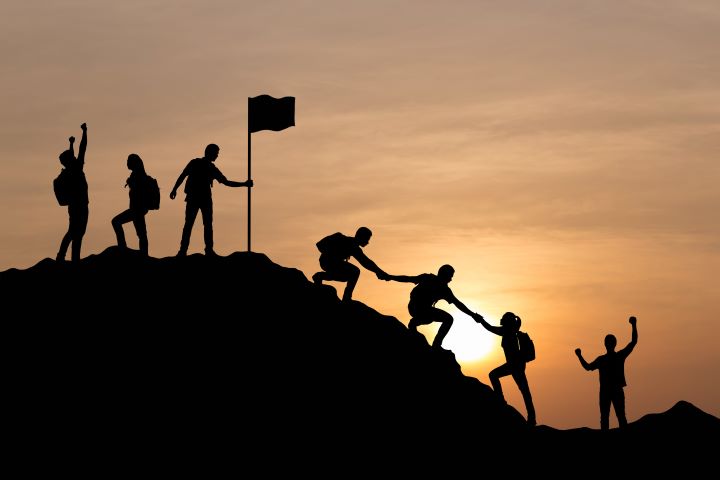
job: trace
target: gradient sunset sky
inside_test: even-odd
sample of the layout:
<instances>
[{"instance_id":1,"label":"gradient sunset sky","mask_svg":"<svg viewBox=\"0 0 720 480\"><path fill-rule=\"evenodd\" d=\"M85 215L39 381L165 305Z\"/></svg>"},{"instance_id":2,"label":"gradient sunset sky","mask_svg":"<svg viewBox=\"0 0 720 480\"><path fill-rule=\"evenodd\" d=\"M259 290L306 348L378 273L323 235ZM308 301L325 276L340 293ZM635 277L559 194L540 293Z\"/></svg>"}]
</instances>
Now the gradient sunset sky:
<instances>
[{"instance_id":1,"label":"gradient sunset sky","mask_svg":"<svg viewBox=\"0 0 720 480\"><path fill-rule=\"evenodd\" d=\"M300 269L309 277L318 269L315 241L337 230L351 235L362 224L375 232L365 252L390 274L416 275L451 263L457 271L451 286L458 298L496 324L505 310L517 313L535 340L538 356L527 371L540 423L562 428L599 425L597 372L584 372L572 351L580 346L588 361L603 353L603 336L614 332L621 348L630 340L629 315L638 316L639 344L626 363L628 420L667 409L684 399L720 417L720 222L720 3L714 0L600 1L355 1L5 0L0 6L0 136L0 270L28 267L55 254L67 226L67 211L56 204L51 185L70 134L80 138L80 123L88 122L87 178L90 185L90 219L82 256L98 253L116 242L109 220L128 206L126 156L137 152L164 192L161 209L147 215L151 256L162 257L177 253L184 214L182 195L172 202L167 196L182 168L211 142L222 147L216 164L230 180L247 178L247 98L261 94L296 97L296 128L253 134L253 248L279 264ZM488 383L487 373L503 361L500 340L443 302L456 319L444 347L454 350L466 373ZM215 249L223 255L246 248L246 190L215 187ZM386 283L363 271L354 298L406 323L410 284ZM518 390L510 378L503 379L509 402L525 414ZM200 217L192 236L191 253L203 251ZM137 239L130 225L125 226L130 247L137 248ZM271 314L271 304L251 306ZM422 329L431 341L435 329Z\"/></svg>"}]
</instances>

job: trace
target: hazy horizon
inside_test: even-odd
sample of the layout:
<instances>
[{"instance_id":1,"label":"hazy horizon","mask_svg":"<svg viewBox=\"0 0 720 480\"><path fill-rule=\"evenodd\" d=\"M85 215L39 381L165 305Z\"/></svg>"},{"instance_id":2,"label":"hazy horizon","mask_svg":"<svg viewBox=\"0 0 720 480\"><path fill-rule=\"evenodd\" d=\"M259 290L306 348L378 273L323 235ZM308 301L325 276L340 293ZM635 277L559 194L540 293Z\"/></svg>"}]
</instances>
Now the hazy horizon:
<instances>
[{"instance_id":1,"label":"hazy horizon","mask_svg":"<svg viewBox=\"0 0 720 480\"><path fill-rule=\"evenodd\" d=\"M184 214L183 195L172 201L167 196L182 168L211 142L221 147L217 165L230 180L245 180L247 169L247 98L262 94L296 97L296 128L253 134L253 248L279 264L300 269L309 278L318 268L315 241L337 230L351 235L363 224L375 232L365 252L388 273L414 275L451 263L457 271L451 286L458 298L496 324L505 310L517 313L535 340L539 356L527 369L539 423L561 428L599 426L597 372L584 372L572 351L579 346L589 361L604 352L603 336L614 332L621 348L630 340L629 315L638 316L639 343L626 365L628 421L667 409L682 399L720 417L720 388L717 384L720 295L716 274L720 266L719 188L720 118L720 61L714 49L720 39L720 5L710 1L541 2L321 1L109 1L7 1L0 8L4 88L0 92L2 216L7 225L0 234L0 270L28 267L55 254L67 226L67 211L55 203L51 183L61 167L57 159L71 135L80 138L80 123L88 122L87 178L90 186L90 219L82 251L84 258L116 243L110 219L128 206L126 156L137 152L162 188L161 209L147 215L151 256L162 257L177 253ZM443 303L456 319L444 346L455 351L466 373L488 383L487 373L503 361L499 339ZM214 187L215 247L220 254L246 250L246 190ZM354 298L406 322L409 285L383 282L363 270ZM509 402L524 414L524 405L511 378L502 379ZM189 253L202 251L202 225L197 218ZM128 243L137 249L135 231L126 224ZM423 330L432 341L433 328Z\"/></svg>"}]
</instances>

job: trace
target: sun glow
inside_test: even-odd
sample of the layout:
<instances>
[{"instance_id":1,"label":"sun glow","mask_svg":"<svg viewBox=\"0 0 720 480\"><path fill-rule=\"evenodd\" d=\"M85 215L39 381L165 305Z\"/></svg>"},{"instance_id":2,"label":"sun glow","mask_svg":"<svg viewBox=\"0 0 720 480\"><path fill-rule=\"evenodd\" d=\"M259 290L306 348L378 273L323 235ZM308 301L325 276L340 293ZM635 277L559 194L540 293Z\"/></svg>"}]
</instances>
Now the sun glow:
<instances>
[{"instance_id":1,"label":"sun glow","mask_svg":"<svg viewBox=\"0 0 720 480\"><path fill-rule=\"evenodd\" d=\"M443 345L444 348L452 351L458 361L470 362L480 360L486 357L495 348L499 346L499 337L489 332L470 318L459 312L453 313L454 321L452 327L444 340Z\"/></svg>"}]
</instances>

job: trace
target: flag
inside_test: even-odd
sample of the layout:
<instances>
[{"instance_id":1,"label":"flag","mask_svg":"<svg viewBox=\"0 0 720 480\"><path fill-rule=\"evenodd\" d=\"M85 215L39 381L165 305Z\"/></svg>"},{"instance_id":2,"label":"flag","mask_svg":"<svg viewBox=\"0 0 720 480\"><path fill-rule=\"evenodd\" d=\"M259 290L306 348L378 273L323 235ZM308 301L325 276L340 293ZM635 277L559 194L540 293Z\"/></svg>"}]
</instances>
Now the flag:
<instances>
[{"instance_id":1,"label":"flag","mask_svg":"<svg viewBox=\"0 0 720 480\"><path fill-rule=\"evenodd\" d=\"M294 113L295 109L295 97L285 97L277 99L268 95L262 95L255 97L248 98L248 129L250 133L266 130L279 131L295 125Z\"/></svg>"}]
</instances>

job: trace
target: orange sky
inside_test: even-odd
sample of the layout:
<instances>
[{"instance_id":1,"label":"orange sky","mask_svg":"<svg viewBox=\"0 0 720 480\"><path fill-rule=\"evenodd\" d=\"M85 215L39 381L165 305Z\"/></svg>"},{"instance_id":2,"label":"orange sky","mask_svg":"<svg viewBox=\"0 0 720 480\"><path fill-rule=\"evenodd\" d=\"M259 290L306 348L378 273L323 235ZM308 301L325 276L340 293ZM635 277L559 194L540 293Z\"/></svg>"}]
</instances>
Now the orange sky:
<instances>
[{"instance_id":1,"label":"orange sky","mask_svg":"<svg viewBox=\"0 0 720 480\"><path fill-rule=\"evenodd\" d=\"M716 276L720 268L719 182L720 132L720 5L713 1L362 1L43 1L5 1L0 8L0 102L0 210L5 226L0 233L0 269L25 268L55 254L67 222L66 210L56 205L50 184L60 168L57 157L84 121L90 126L86 173L91 191L90 220L82 254L98 253L115 241L109 220L127 206L125 159L137 152L164 189L161 210L148 215L151 255L170 256L178 250L184 203L166 198L181 169L211 141L222 147L217 165L231 180L245 180L247 168L247 97L262 94L297 97L297 128L253 134L253 247L284 266L298 267L309 277L317 269L316 241L326 234L369 226L375 234L366 251L387 272L398 274L433 272L444 263L455 265L454 293L495 324L507 309L519 314L535 339L539 358L527 368L540 422L557 427L598 426L597 374L582 371L572 351L580 346L589 360L602 353L603 335L614 332L623 347L630 338L629 315L637 315L640 340L626 367L628 420L666 409L682 398L720 417L719 348L720 290ZM457 319L444 345L464 359L479 355L490 340L491 354L478 361L463 361L463 370L487 383L487 373L501 361L499 339L477 328L466 316L443 304ZM245 249L246 190L220 187L214 190L216 249L222 254ZM364 272L354 297L407 323L408 284L385 283ZM511 380L505 379L507 399L524 414L524 406ZM191 251L203 250L199 224L192 235ZM129 245L138 245L130 226Z\"/></svg>"}]
</instances>

